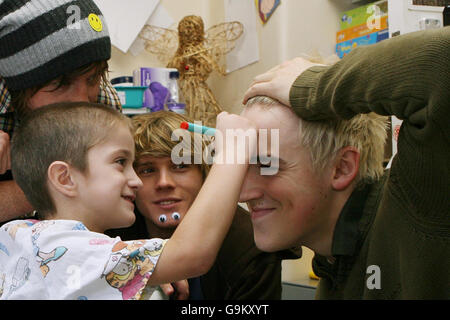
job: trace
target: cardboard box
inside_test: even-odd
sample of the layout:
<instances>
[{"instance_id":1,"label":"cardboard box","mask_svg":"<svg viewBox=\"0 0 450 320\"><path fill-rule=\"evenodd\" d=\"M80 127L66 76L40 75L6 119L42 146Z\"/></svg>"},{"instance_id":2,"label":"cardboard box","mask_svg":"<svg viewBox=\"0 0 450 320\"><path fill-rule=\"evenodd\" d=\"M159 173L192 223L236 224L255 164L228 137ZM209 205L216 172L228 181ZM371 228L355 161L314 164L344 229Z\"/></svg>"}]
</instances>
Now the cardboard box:
<instances>
[{"instance_id":1,"label":"cardboard box","mask_svg":"<svg viewBox=\"0 0 450 320\"><path fill-rule=\"evenodd\" d=\"M388 0L382 0L365 5L342 13L340 19L340 29L342 30L356 26L366 23L376 15L382 16L388 13ZM375 5L375 10L373 10Z\"/></svg>"},{"instance_id":2,"label":"cardboard box","mask_svg":"<svg viewBox=\"0 0 450 320\"><path fill-rule=\"evenodd\" d=\"M385 29L380 31L371 33L364 36L342 42L336 44L336 54L341 58L342 58L356 48L356 47L369 45L374 44L388 38L389 36L389 29Z\"/></svg>"},{"instance_id":3,"label":"cardboard box","mask_svg":"<svg viewBox=\"0 0 450 320\"><path fill-rule=\"evenodd\" d=\"M361 37L368 34L386 29L388 29L388 15L384 15L374 24L369 24L365 23L349 28L342 30L337 32L336 37L336 43L340 43L349 40Z\"/></svg>"},{"instance_id":4,"label":"cardboard box","mask_svg":"<svg viewBox=\"0 0 450 320\"><path fill-rule=\"evenodd\" d=\"M151 81L151 68L142 67L133 71L133 82L134 86L144 86L148 87L150 85Z\"/></svg>"}]
</instances>

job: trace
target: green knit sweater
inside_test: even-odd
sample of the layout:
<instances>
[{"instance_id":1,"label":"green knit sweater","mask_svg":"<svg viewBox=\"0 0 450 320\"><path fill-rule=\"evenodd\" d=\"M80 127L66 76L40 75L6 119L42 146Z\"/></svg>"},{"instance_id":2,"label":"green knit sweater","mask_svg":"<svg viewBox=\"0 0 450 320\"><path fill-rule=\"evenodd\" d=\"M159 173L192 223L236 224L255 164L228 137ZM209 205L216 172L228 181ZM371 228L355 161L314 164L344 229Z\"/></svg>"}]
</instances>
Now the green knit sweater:
<instances>
[{"instance_id":1,"label":"green knit sweater","mask_svg":"<svg viewBox=\"0 0 450 320\"><path fill-rule=\"evenodd\" d=\"M450 299L450 26L442 29L411 33L381 42L375 45L357 49L332 67L312 67L298 77L290 91L290 102L298 116L307 120L317 120L335 117L350 118L356 114L372 111L384 115L394 115L403 120L398 141L398 151L391 168L380 181L352 194L340 215L333 237L332 251L337 261L331 264L323 257L316 255L313 261L314 271L321 277L316 298L335 299Z\"/></svg>"}]
</instances>

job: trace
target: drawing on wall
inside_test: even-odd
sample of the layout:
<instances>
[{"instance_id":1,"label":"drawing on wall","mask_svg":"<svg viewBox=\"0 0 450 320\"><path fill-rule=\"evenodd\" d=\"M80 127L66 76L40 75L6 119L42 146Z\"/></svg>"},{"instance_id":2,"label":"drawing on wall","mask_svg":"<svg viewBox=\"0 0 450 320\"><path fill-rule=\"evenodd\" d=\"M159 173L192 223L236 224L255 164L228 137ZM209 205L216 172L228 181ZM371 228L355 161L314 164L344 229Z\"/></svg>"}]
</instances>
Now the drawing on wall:
<instances>
[{"instance_id":1,"label":"drawing on wall","mask_svg":"<svg viewBox=\"0 0 450 320\"><path fill-rule=\"evenodd\" d=\"M257 6L258 13L263 24L265 24L270 18L273 13L277 8L280 4L280 0L255 0L256 8Z\"/></svg>"}]
</instances>

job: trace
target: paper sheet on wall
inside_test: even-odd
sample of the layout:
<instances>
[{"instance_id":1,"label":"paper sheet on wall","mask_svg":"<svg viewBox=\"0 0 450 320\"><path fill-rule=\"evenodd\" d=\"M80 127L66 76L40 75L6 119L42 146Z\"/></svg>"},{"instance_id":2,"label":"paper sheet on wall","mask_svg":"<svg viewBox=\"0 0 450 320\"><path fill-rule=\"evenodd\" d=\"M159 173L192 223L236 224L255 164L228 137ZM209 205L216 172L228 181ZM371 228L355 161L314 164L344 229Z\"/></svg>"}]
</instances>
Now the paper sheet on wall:
<instances>
[{"instance_id":1,"label":"paper sheet on wall","mask_svg":"<svg viewBox=\"0 0 450 320\"><path fill-rule=\"evenodd\" d=\"M237 40L234 50L227 54L226 60L227 62L227 72L231 72L258 61L259 59L259 48L258 37L256 27L256 10L254 1L246 0L224 0L225 14L225 22L234 21L242 22L244 29L243 35Z\"/></svg>"},{"instance_id":2,"label":"paper sheet on wall","mask_svg":"<svg viewBox=\"0 0 450 320\"><path fill-rule=\"evenodd\" d=\"M109 30L112 44L125 53L126 53L146 22L150 17L159 3L159 0L132 0L122 1L100 0L94 0L94 1L103 13Z\"/></svg>"},{"instance_id":3,"label":"paper sheet on wall","mask_svg":"<svg viewBox=\"0 0 450 320\"><path fill-rule=\"evenodd\" d=\"M162 28L170 28L174 24L174 20L167 11L162 4L158 4L156 8L150 17L147 21L146 24ZM130 47L129 52L134 56L138 56L145 48L145 41L141 38L137 37Z\"/></svg>"}]
</instances>

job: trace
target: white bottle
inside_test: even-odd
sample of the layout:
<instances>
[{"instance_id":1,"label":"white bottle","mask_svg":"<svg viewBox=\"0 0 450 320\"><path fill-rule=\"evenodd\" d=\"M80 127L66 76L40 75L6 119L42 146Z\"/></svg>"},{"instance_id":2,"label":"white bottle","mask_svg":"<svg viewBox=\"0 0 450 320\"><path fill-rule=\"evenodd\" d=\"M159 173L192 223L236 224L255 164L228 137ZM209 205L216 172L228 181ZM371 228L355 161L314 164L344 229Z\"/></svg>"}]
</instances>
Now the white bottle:
<instances>
[{"instance_id":1,"label":"white bottle","mask_svg":"<svg viewBox=\"0 0 450 320\"><path fill-rule=\"evenodd\" d=\"M168 102L168 104L175 104L180 102L179 99L179 90L177 80L178 82L179 76L179 72L177 71L171 71L169 74L169 79L168 88L170 95Z\"/></svg>"},{"instance_id":2,"label":"white bottle","mask_svg":"<svg viewBox=\"0 0 450 320\"><path fill-rule=\"evenodd\" d=\"M169 74L169 79L168 88L170 96L168 101L167 104L167 109L170 111L182 114L185 114L185 105L182 100L183 100L181 97L181 93L178 86L179 72L177 71L171 71Z\"/></svg>"}]
</instances>

